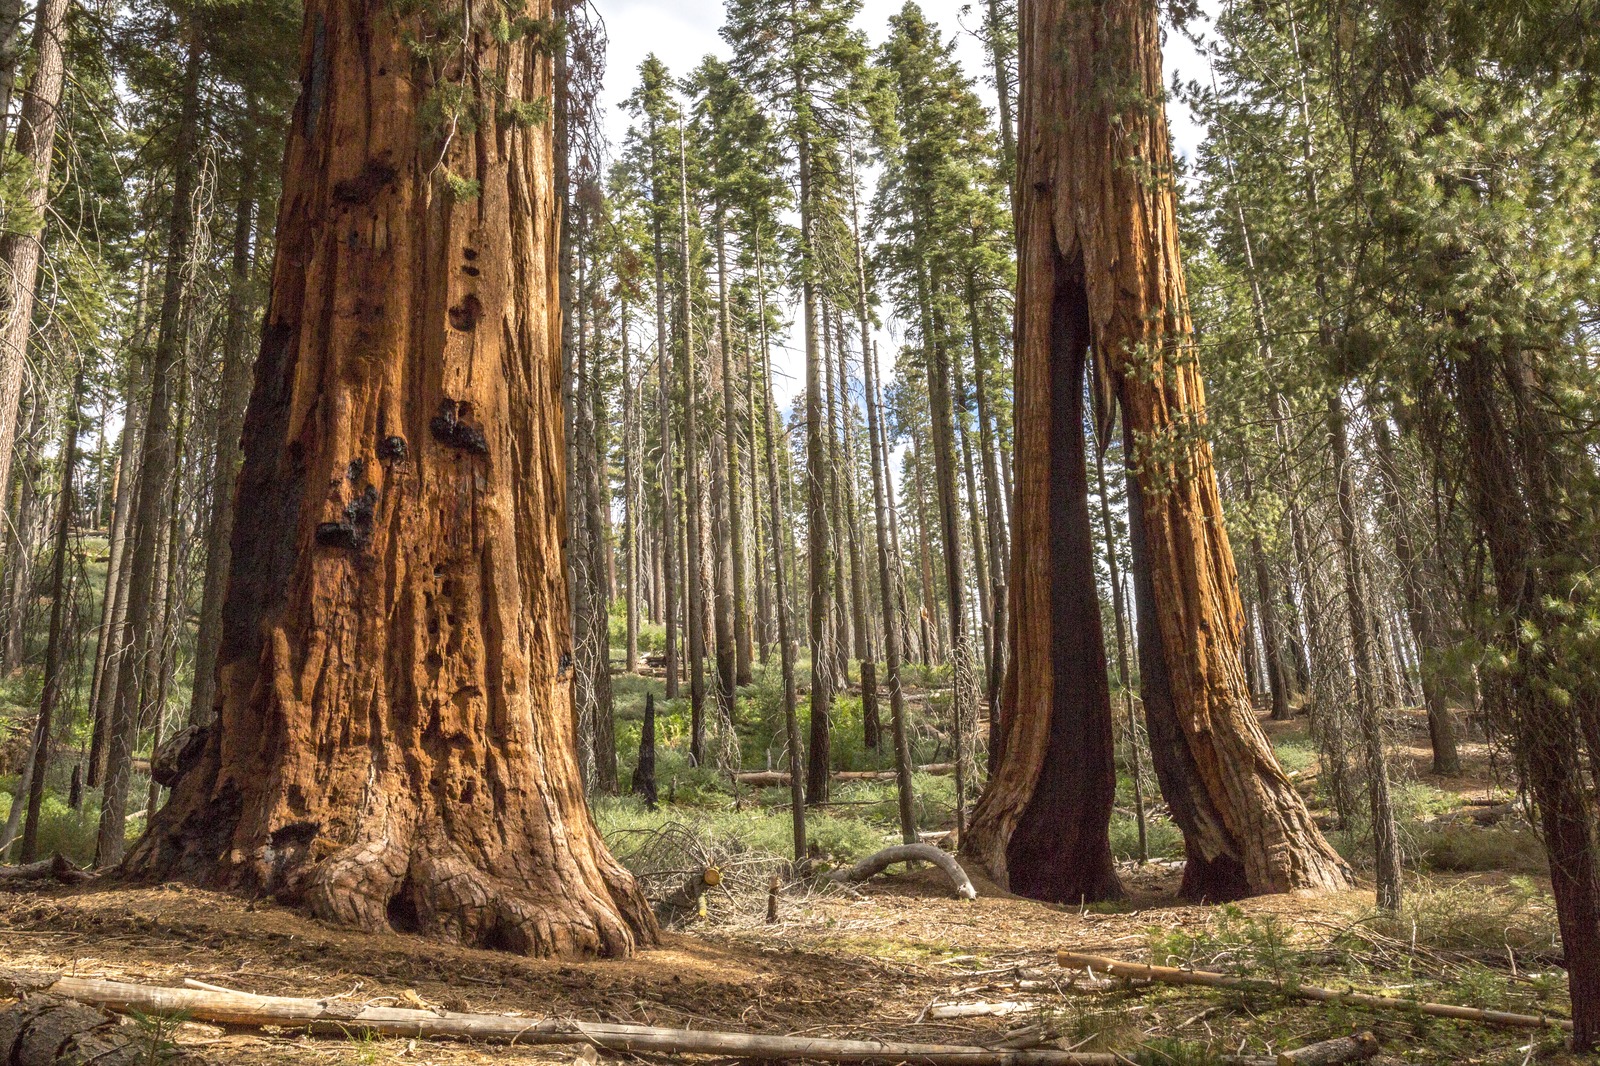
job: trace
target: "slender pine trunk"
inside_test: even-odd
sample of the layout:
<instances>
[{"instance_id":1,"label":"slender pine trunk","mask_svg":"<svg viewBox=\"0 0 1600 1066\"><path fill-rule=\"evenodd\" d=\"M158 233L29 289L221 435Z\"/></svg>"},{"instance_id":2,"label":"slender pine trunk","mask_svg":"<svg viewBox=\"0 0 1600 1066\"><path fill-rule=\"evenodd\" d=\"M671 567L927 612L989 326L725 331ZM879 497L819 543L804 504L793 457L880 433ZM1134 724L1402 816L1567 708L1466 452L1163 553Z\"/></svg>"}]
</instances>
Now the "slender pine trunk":
<instances>
[{"instance_id":1,"label":"slender pine trunk","mask_svg":"<svg viewBox=\"0 0 1600 1066\"><path fill-rule=\"evenodd\" d=\"M153 626L155 570L162 537L163 490L173 471L171 376L180 363L183 344L181 333L186 268L194 222L192 199L198 164L197 151L203 53L197 29L189 26L181 108L174 149L175 168L159 334L152 364L149 407L142 449L139 501L131 534L133 538L127 621L131 634L148 636ZM124 656L120 665L116 712L109 732L108 759L95 859L97 867L120 863L125 847L126 804L141 716L139 684L146 665L137 654ZM138 650L149 654L147 641Z\"/></svg>"}]
</instances>

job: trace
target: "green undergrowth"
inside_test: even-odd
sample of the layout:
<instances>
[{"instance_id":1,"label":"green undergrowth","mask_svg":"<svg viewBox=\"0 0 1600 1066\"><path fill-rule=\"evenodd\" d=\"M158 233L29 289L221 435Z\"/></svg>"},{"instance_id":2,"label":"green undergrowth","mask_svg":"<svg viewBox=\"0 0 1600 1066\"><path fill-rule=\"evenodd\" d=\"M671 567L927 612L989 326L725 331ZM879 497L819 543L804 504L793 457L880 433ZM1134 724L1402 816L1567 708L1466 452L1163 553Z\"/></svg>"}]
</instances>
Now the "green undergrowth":
<instances>
[{"instance_id":1,"label":"green undergrowth","mask_svg":"<svg viewBox=\"0 0 1600 1066\"><path fill-rule=\"evenodd\" d=\"M1330 1029L1372 1028L1390 1044L1426 1039L1435 1050L1456 1049L1469 1054L1489 1036L1479 1027L1395 1010L1382 1012L1340 1004L1308 1006L1293 993L1302 985L1316 985L1488 1009L1561 1016L1566 1010L1566 987L1553 909L1548 893L1524 878L1497 885L1460 881L1445 884L1420 878L1407 884L1400 910L1312 920L1247 914L1232 904L1217 909L1208 923L1198 928L1152 928L1149 932L1150 958L1156 964L1225 972L1276 986L1277 991L1206 991L1207 1000L1220 1012L1237 1012L1262 1024L1261 1033L1282 1040L1288 1032L1273 1033L1273 1011L1288 1016L1311 1008L1326 1014ZM1179 998L1197 996L1195 989L1167 988L1158 994Z\"/></svg>"},{"instance_id":2,"label":"green undergrowth","mask_svg":"<svg viewBox=\"0 0 1600 1066\"><path fill-rule=\"evenodd\" d=\"M80 865L85 865L93 859L100 810L98 799L93 796L86 798L80 810L74 811L68 807L64 798L48 791L41 806L37 845L37 851L40 856L59 854ZM0 794L0 825L8 818L16 782L14 777L3 781L4 792ZM144 830L143 817L129 821L128 837L131 842ZM16 855L10 854L7 861L14 859ZM142 797L143 792L133 793Z\"/></svg>"}]
</instances>

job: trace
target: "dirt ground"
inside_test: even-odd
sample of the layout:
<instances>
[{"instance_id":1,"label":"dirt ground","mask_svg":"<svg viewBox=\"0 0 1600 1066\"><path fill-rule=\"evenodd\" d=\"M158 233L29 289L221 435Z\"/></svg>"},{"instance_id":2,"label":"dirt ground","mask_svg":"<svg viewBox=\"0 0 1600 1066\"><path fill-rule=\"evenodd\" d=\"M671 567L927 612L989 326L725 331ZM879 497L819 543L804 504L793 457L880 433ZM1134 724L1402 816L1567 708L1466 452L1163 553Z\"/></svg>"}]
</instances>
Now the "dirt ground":
<instances>
[{"instance_id":1,"label":"dirt ground","mask_svg":"<svg viewBox=\"0 0 1600 1066\"><path fill-rule=\"evenodd\" d=\"M1131 900L1119 913L1097 913L1012 898L980 880L978 901L957 901L932 870L883 879L854 898L838 894L787 901L779 924L719 929L719 902L714 900L703 928L667 934L660 946L623 961L552 962L455 947L405 935L374 936L333 928L281 907L182 887L59 889L0 896L0 953L7 967L171 985L190 978L250 992L332 998L351 1003L427 1006L707 1029L985 1043L1027 1026L1047 1026L1057 1046L1135 1045L1143 1035L1182 1036L1224 1051L1244 1046L1265 1051L1349 1032L1353 1024L1378 1031L1396 1060L1416 1060L1417 1022L1378 1017L1345 1018L1314 1007L1220 999L1203 991L1149 988L1104 992L1074 988L1074 974L1054 966L1054 951L1064 948L1131 958L1147 958L1152 929L1202 931L1218 919L1219 909L1175 904L1176 871L1150 867L1127 871ZM566 1049L518 1049L456 1042L311 1036L290 1032L236 1031L190 1022L179 1029L177 1043L226 1063L456 1063L572 1061ZM1248 901L1229 912L1235 919L1271 915L1293 930L1333 929L1360 919L1373 906L1370 892L1357 890L1330 897L1277 896ZM1470 1062L1526 1061L1527 1034L1479 1033ZM1009 1016L939 1020L927 1016L937 1003L1020 1003Z\"/></svg>"},{"instance_id":2,"label":"dirt ground","mask_svg":"<svg viewBox=\"0 0 1600 1066\"><path fill-rule=\"evenodd\" d=\"M154 888L94 884L0 893L0 967L177 986L189 978L242 991L332 999L353 1005L393 1005L753 1032L975 1044L1011 1043L1128 1052L1144 1063L1192 1066L1224 1053L1266 1054L1367 1028L1383 1042L1381 1062L1517 1064L1564 1061L1559 1035L1309 1004L1284 997L1246 997L1199 989L1117 983L1091 989L1054 961L1058 949L1144 961L1176 944L1202 944L1200 964L1228 966L1278 951L1293 957L1289 980L1510 1009L1563 1010L1565 993L1548 905L1537 878L1500 872L1412 876L1413 898L1434 898L1431 911L1380 934L1369 889L1328 896L1274 895L1220 908L1186 905L1174 897L1180 874L1175 862L1120 867L1129 899L1114 906L1071 909L1012 897L977 876L978 900L958 901L938 871L926 869L879 878L856 891L797 886L782 899L778 923L765 923L765 898L709 893L707 913L629 960L556 962L462 948L407 935L369 935L332 927L280 906L171 885ZM572 1062L577 1050L221 1028L189 1021L176 1030L177 1043L218 1063L407 1063ZM1448 780L1426 776L1426 742L1415 723L1398 747L1405 777L1434 785L1468 813L1487 799L1504 800L1483 745L1464 745L1465 774ZM1495 942L1464 953L1449 947L1472 922ZM1004 1012L940 1018L942 1007L1004 1004ZM1536 937L1513 940L1513 923L1528 926L1531 906ZM1304 724L1265 723L1275 734Z\"/></svg>"}]
</instances>

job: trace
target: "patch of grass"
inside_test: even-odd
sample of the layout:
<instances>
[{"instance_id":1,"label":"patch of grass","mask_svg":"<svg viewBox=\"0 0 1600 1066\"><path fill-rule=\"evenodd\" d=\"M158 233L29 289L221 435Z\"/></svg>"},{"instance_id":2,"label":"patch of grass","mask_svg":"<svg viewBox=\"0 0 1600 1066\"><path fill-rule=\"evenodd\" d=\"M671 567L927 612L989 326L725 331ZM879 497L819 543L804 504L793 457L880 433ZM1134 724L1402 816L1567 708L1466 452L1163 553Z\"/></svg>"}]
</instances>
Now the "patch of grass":
<instances>
[{"instance_id":1,"label":"patch of grass","mask_svg":"<svg viewBox=\"0 0 1600 1066\"><path fill-rule=\"evenodd\" d=\"M86 797L81 810L73 811L67 805L64 798L48 791L41 806L37 845L38 856L45 857L58 853L80 865L88 864L94 856L100 812L99 800ZM9 816L15 782L13 777L0 794L0 824ZM142 805L144 791L148 786L147 779L139 776L130 787L130 798ZM144 831L145 821L143 817L129 820L127 827L128 841L133 841ZM16 853L13 848L8 861L14 861Z\"/></svg>"},{"instance_id":2,"label":"patch of grass","mask_svg":"<svg viewBox=\"0 0 1600 1066\"><path fill-rule=\"evenodd\" d=\"M1151 961L1161 965L1177 965L1190 968L1218 969L1290 986L1297 983L1305 960L1301 951L1292 944L1289 932L1274 915L1248 916L1234 904L1219 907L1212 925L1197 932L1157 928L1151 931Z\"/></svg>"},{"instance_id":3,"label":"patch of grass","mask_svg":"<svg viewBox=\"0 0 1600 1066\"><path fill-rule=\"evenodd\" d=\"M1547 856L1537 834L1529 827L1498 826L1483 828L1472 826L1450 826L1419 830L1413 836L1414 848L1421 863L1435 871L1456 872L1503 871L1522 873L1539 873L1547 869Z\"/></svg>"},{"instance_id":4,"label":"patch of grass","mask_svg":"<svg viewBox=\"0 0 1600 1066\"><path fill-rule=\"evenodd\" d=\"M1149 859L1165 859L1178 858L1183 855L1183 842L1181 832L1170 818L1147 813L1147 850ZM1113 856L1120 860L1132 860L1138 858L1138 835L1137 818L1132 814L1119 809L1113 811L1110 827L1110 840Z\"/></svg>"},{"instance_id":5,"label":"patch of grass","mask_svg":"<svg viewBox=\"0 0 1600 1066\"><path fill-rule=\"evenodd\" d=\"M850 955L885 961L923 962L951 957L962 953L962 949L953 943L934 941L909 941L897 939L873 937L844 937L825 936L816 938L813 942L814 949L832 955Z\"/></svg>"},{"instance_id":6,"label":"patch of grass","mask_svg":"<svg viewBox=\"0 0 1600 1066\"><path fill-rule=\"evenodd\" d=\"M792 821L787 809L706 807L690 811L664 806L653 812L646 810L641 800L631 797L597 797L593 810L601 832L621 862L628 866L637 849L633 844L672 822L687 828L696 840L697 847L710 854L766 854L783 857L793 855ZM849 864L890 842L882 829L860 820L816 811L807 812L807 836L825 861L837 865ZM655 872L635 869L636 873Z\"/></svg>"},{"instance_id":7,"label":"patch of grass","mask_svg":"<svg viewBox=\"0 0 1600 1066\"><path fill-rule=\"evenodd\" d=\"M1144 1030L1121 1002L1103 997L1070 996L1065 1000L1063 1009L1058 1016L1063 1034L1063 1046L1071 1047L1076 1051L1102 1052L1123 1051L1144 1035Z\"/></svg>"},{"instance_id":8,"label":"patch of grass","mask_svg":"<svg viewBox=\"0 0 1600 1066\"><path fill-rule=\"evenodd\" d=\"M1146 1041L1130 1060L1140 1066L1219 1066L1228 1061L1224 1054L1213 1050L1208 1044L1174 1038L1156 1038Z\"/></svg>"},{"instance_id":9,"label":"patch of grass","mask_svg":"<svg viewBox=\"0 0 1600 1066\"><path fill-rule=\"evenodd\" d=\"M951 669L948 663L944 663L928 666L915 662L906 662L902 664L902 681L906 686L914 688L948 688L951 677Z\"/></svg>"},{"instance_id":10,"label":"patch of grass","mask_svg":"<svg viewBox=\"0 0 1600 1066\"><path fill-rule=\"evenodd\" d=\"M1508 950L1531 961L1561 959L1559 936L1553 904L1548 895L1526 878L1514 878L1508 886L1498 887L1463 882L1449 885L1425 882L1414 883L1403 897L1400 912L1390 915L1376 912L1363 923L1392 939L1436 952L1498 963L1506 959Z\"/></svg>"},{"instance_id":11,"label":"patch of grass","mask_svg":"<svg viewBox=\"0 0 1600 1066\"><path fill-rule=\"evenodd\" d=\"M1287 773L1303 773L1312 769L1318 764L1319 754L1315 742L1308 737L1298 736L1281 738L1274 742L1274 751L1281 766Z\"/></svg>"}]
</instances>

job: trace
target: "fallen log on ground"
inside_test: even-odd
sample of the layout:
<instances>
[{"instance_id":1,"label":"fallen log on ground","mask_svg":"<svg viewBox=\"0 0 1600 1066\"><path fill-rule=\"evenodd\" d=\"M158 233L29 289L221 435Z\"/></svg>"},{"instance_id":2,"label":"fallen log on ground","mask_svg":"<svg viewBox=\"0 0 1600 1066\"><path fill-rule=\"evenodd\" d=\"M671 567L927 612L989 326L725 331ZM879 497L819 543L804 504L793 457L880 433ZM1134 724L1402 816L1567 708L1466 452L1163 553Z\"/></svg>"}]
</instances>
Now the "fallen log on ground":
<instances>
[{"instance_id":1,"label":"fallen log on ground","mask_svg":"<svg viewBox=\"0 0 1600 1066\"><path fill-rule=\"evenodd\" d=\"M1277 1066L1331 1066L1365 1059L1376 1055L1380 1045L1372 1032L1362 1032L1354 1035L1321 1041L1292 1050L1278 1053L1276 1060Z\"/></svg>"},{"instance_id":2,"label":"fallen log on ground","mask_svg":"<svg viewBox=\"0 0 1600 1066\"><path fill-rule=\"evenodd\" d=\"M850 868L830 872L829 878L836 881L858 883L866 881L893 864L914 861L926 861L937 865L946 874L959 897L968 900L977 899L977 892L968 875L953 856L931 844L917 843L898 845L886 848L863 859Z\"/></svg>"},{"instance_id":3,"label":"fallen log on ground","mask_svg":"<svg viewBox=\"0 0 1600 1066\"><path fill-rule=\"evenodd\" d=\"M771 787L786 786L789 782L789 774L784 771L747 771L734 774L734 778L739 784L754 787ZM893 781L897 773L892 770L880 771L839 771L831 775L834 781ZM954 772L954 763L934 763L914 768L914 772L946 777Z\"/></svg>"},{"instance_id":4,"label":"fallen log on ground","mask_svg":"<svg viewBox=\"0 0 1600 1066\"><path fill-rule=\"evenodd\" d=\"M938 1066L1124 1066L1127 1060L1118 1054L840 1039L692 1030L559 1019L384 1007L293 997L264 996L227 990L159 987L99 979L29 974L0 970L0 993L26 988L117 1011L138 1011L146 1015L183 1013L190 1020L229 1025L299 1027L329 1030L346 1035L357 1032L421 1039L443 1037L507 1041L524 1045L580 1044L610 1051L713 1055L765 1061L804 1059L842 1063L889 1061Z\"/></svg>"},{"instance_id":5,"label":"fallen log on ground","mask_svg":"<svg viewBox=\"0 0 1600 1066\"><path fill-rule=\"evenodd\" d=\"M1300 984L1287 985L1265 980L1238 977L1220 973L1128 962L1100 956L1061 951L1057 955L1058 964L1066 968L1098 971L1125 978L1142 979L1168 984L1200 986L1289 997L1390 1011L1400 1011L1508 1027L1525 1028L1556 1027L1571 1031L1572 1021L1551 1016L1523 1014L1436 1003Z\"/></svg>"},{"instance_id":6,"label":"fallen log on ground","mask_svg":"<svg viewBox=\"0 0 1600 1066\"><path fill-rule=\"evenodd\" d=\"M137 1066L156 1061L198 1066L205 1061L195 1055L162 1056L156 1033L120 1024L117 1018L82 1003L50 995L29 996L0 1012L0 1061L10 1066L50 1066L92 1063L96 1066Z\"/></svg>"},{"instance_id":7,"label":"fallen log on ground","mask_svg":"<svg viewBox=\"0 0 1600 1066\"><path fill-rule=\"evenodd\" d=\"M77 883L89 879L90 874L82 870L58 853L50 858L16 866L0 866L0 887L8 887L16 884L52 880L64 883Z\"/></svg>"},{"instance_id":8,"label":"fallen log on ground","mask_svg":"<svg viewBox=\"0 0 1600 1066\"><path fill-rule=\"evenodd\" d=\"M985 1002L954 1003L933 1005L924 1012L924 1017L932 1019L957 1019L975 1017L1003 1016L1039 1008L1032 1005L1016 1001Z\"/></svg>"}]
</instances>

